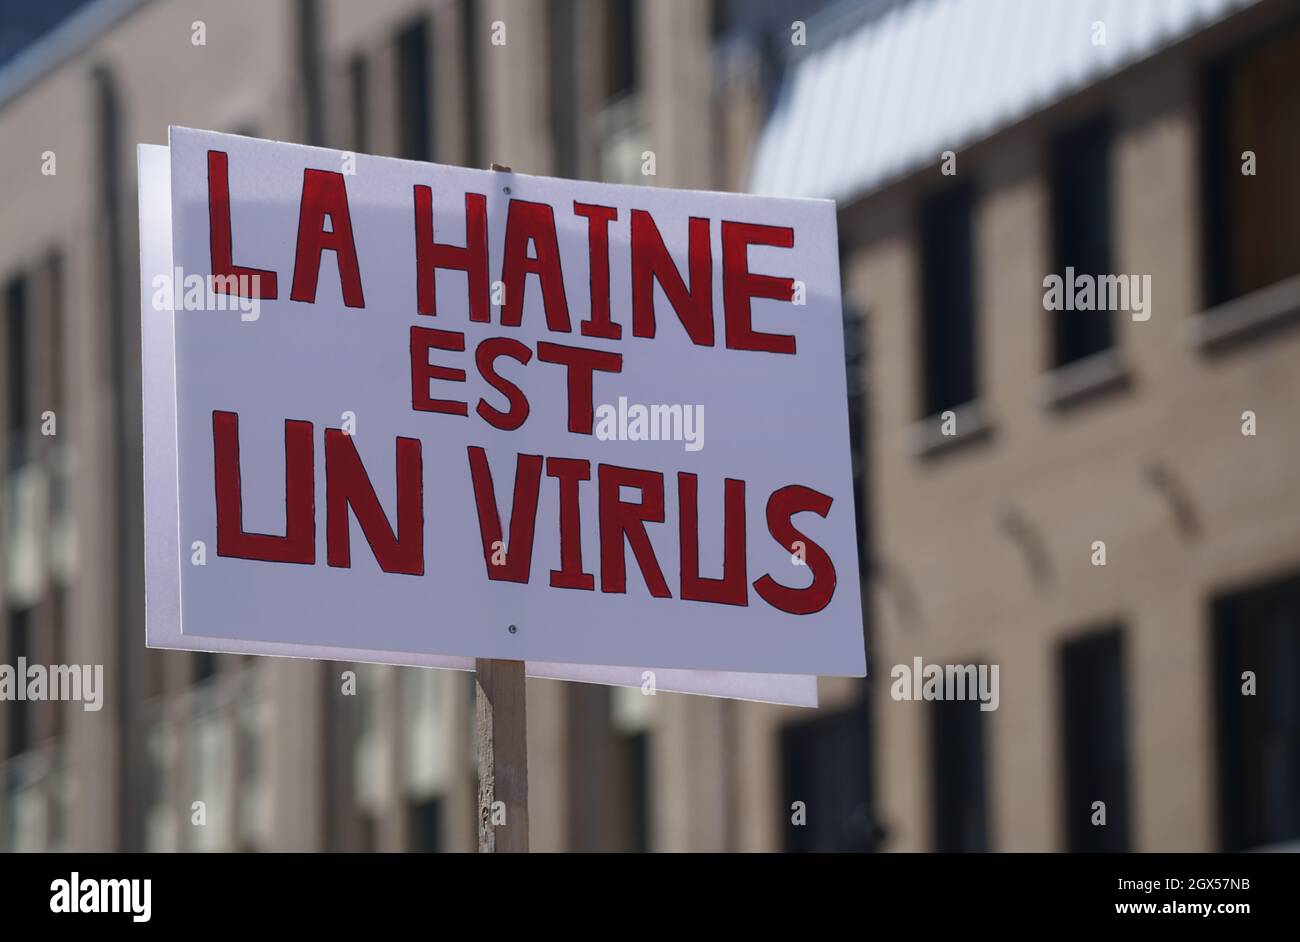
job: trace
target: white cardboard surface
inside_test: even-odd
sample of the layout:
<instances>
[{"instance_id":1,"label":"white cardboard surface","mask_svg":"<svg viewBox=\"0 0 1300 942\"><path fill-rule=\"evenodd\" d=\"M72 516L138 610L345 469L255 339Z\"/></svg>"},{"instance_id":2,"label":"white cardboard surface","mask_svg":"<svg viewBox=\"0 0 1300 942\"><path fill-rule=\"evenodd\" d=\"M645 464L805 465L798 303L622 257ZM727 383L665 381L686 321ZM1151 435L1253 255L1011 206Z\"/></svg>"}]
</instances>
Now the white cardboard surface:
<instances>
[{"instance_id":1,"label":"white cardboard surface","mask_svg":"<svg viewBox=\"0 0 1300 942\"><path fill-rule=\"evenodd\" d=\"M150 575L178 581L186 606L150 593L150 643L194 640L196 648L246 650L252 641L271 653L468 668L476 656L527 659L534 674L640 685L643 664L655 664L658 687L804 703L815 697L815 672L860 675L864 671L845 415L833 204L574 183L360 156L346 186L366 297L365 310L344 307L333 253L323 253L316 304L288 301L303 169L339 167L337 152L174 129L170 160L174 214L158 196L158 168L168 149L141 148L142 304L146 350L146 471L150 514L164 520L175 488L181 517L169 547L150 520ZM721 574L722 480L742 476L747 482L748 582L767 572L786 586L805 585L810 577L766 531L765 496L781 484L799 483L833 496L829 517L800 513L793 524L828 551L841 578L828 607L811 616L779 612L751 592L745 607L650 597L632 553L627 551L627 594L601 593L594 480L583 484L583 562L599 588L594 593L550 588L545 573L559 566L556 482L542 478L530 585L487 581L465 454L467 444L488 449L502 524L508 531L515 453L589 458L594 471L601 462L664 472L666 520L647 529L672 593L677 596L676 471L700 476L700 573ZM521 327L468 322L463 274L438 273L438 318L415 313L410 191L415 182L432 185L438 241L464 242L464 192L487 192L491 279L499 277L506 208L511 197L554 205L573 334L548 332L536 278L528 279ZM622 341L587 340L575 328L588 314L587 222L564 212L576 200L617 206L621 223L634 207L651 211L673 256L684 270L686 218L712 217L716 346L692 346L662 294L657 299L658 336L630 338L626 226L610 226L611 311L625 329ZM603 441L567 432L564 370L554 364L501 362L500 370L525 391L532 411L524 427L512 433L492 429L472 412L479 395L498 408L505 402L476 373L472 350L486 336L511 336L532 347L541 340L622 352L624 373L596 383L595 402L703 403L706 447L689 453L681 442ZM390 520L394 498L393 440L398 435L421 439L425 472L426 570L422 577L381 572L353 519L351 569L325 566L323 429L337 426L344 410L357 415L355 444ZM313 567L216 556L211 413L215 409L239 412L245 530L284 532L284 419L310 420L315 427L318 559ZM149 284L157 271L209 272L206 150L211 146L228 152L235 262L277 270L281 297L263 301L259 321L243 323L238 312L180 312L175 321L151 309ZM793 226L794 249L750 248L750 270L795 276L807 285L807 306L754 300L755 327L797 336L796 356L722 349L719 219ZM467 384L435 384L434 393L469 400L469 418L412 412L406 334L413 325L465 332L467 354L436 361L468 370ZM174 350L180 380L173 412L150 405L177 376L158 359ZM206 540L208 565L187 566L191 539Z\"/></svg>"},{"instance_id":2,"label":"white cardboard surface","mask_svg":"<svg viewBox=\"0 0 1300 942\"><path fill-rule=\"evenodd\" d=\"M166 146L140 145L139 158L143 371L147 646L159 648L391 664L417 667L474 670L474 658L398 652L375 652L362 649L210 638L181 632L180 555L178 535L175 418L174 325L172 310L152 310L148 289L156 275L171 270L170 157ZM807 675L653 669L658 690L809 707L817 707L817 678ZM526 662L527 676L639 688L644 684L642 668L539 662Z\"/></svg>"}]
</instances>

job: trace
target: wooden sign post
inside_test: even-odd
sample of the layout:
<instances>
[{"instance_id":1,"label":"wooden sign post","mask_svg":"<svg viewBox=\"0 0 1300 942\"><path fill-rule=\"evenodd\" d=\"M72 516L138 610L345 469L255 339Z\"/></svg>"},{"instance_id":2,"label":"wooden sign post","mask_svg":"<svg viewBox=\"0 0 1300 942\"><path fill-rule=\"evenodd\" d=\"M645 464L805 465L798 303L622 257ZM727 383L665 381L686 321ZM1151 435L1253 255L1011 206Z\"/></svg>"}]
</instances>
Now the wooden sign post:
<instances>
[{"instance_id":1,"label":"wooden sign post","mask_svg":"<svg viewBox=\"0 0 1300 942\"><path fill-rule=\"evenodd\" d=\"M480 853L528 852L528 794L525 676L524 661L478 658L476 662L476 742L478 773L478 845ZM509 166L491 163L490 170L510 174Z\"/></svg>"},{"instance_id":2,"label":"wooden sign post","mask_svg":"<svg viewBox=\"0 0 1300 942\"><path fill-rule=\"evenodd\" d=\"M478 772L478 845L480 853L528 852L528 783L525 686L525 666L523 661L495 659L476 659L476 741Z\"/></svg>"}]
</instances>

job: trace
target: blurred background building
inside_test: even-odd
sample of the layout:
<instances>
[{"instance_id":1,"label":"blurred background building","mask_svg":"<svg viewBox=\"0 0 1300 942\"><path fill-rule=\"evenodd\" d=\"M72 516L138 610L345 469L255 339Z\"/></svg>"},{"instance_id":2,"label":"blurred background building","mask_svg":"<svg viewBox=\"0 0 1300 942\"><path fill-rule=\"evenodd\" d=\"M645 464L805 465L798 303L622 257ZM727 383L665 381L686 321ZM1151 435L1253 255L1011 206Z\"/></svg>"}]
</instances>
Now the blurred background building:
<instances>
[{"instance_id":1,"label":"blurred background building","mask_svg":"<svg viewBox=\"0 0 1300 942\"><path fill-rule=\"evenodd\" d=\"M531 844L538 850L1209 850L1283 846L1300 838L1300 433L1300 12L1292 0L372 0L0 2L0 662L105 664L106 705L0 702L0 849L471 850L475 842L472 676L434 671L147 651L144 640L135 144L164 142L172 124L450 163L621 182L836 198L840 211L851 422L863 552L870 680L823 679L818 711L529 680ZM1000 706L892 700L889 671L914 660L1000 665ZM1150 315L1045 310L1043 277L1069 266L1082 273L1150 275ZM341 673L358 670L357 696L342 696ZM1106 803L1107 825L1091 825L1096 801Z\"/></svg>"}]
</instances>

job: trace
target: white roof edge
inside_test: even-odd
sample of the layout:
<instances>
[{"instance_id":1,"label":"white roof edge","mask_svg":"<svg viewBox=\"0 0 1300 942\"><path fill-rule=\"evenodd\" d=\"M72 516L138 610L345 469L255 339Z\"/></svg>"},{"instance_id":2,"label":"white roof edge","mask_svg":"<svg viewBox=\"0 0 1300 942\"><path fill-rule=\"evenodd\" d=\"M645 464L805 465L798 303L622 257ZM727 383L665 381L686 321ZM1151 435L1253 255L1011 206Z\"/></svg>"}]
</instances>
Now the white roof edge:
<instances>
[{"instance_id":1,"label":"white roof edge","mask_svg":"<svg viewBox=\"0 0 1300 942\"><path fill-rule=\"evenodd\" d=\"M1068 98L1123 71L1253 5L1261 0L1124 0L1124 4L1097 0L879 0L856 13L833 6L820 15L839 28L818 35L823 40L790 60L755 151L748 189L763 195L821 197L844 202L860 200L890 187L940 156L934 145L957 151L990 138ZM903 35L930 54L905 59L914 76L938 60L943 70L930 73L925 83L908 82L894 70L890 82L866 83L864 62L886 60ZM877 118L891 112L909 115L898 136L864 141L862 129L877 127ZM852 109L828 113L825 104L835 89L847 86L863 88ZM1088 29L1097 20L1107 23L1107 42L1094 63L1086 64ZM979 26L979 21L1010 11L1023 15L1016 28ZM1004 75L989 88L987 63L1024 71L1014 82ZM941 25L959 21L975 27L973 34L945 35ZM898 100L888 91L901 83L909 100ZM1063 13L1067 27L1083 25L1084 33L1061 30Z\"/></svg>"}]
</instances>

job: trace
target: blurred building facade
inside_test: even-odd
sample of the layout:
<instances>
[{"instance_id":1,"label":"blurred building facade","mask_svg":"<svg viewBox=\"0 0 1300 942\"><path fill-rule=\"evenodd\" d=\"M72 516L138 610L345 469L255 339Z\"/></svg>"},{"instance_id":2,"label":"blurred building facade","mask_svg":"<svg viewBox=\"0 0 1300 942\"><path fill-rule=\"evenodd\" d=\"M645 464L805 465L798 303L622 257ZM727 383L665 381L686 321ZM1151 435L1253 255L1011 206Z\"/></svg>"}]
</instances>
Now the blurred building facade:
<instances>
[{"instance_id":1,"label":"blurred building facade","mask_svg":"<svg viewBox=\"0 0 1300 942\"><path fill-rule=\"evenodd\" d=\"M754 190L838 199L846 298L863 314L871 570L875 802L894 850L1210 850L1294 845L1300 831L1300 445L1290 418L1300 397L1300 186L1300 21L1294 4L1224 0L1201 3L977 3L940 0L847 9L823 30L835 38L790 68L757 149ZM995 712L971 702L895 703L886 671L919 663L999 665L1001 702ZM1049 309L1047 275L1135 276L1149 296L1113 310Z\"/></svg>"},{"instance_id":2,"label":"blurred building facade","mask_svg":"<svg viewBox=\"0 0 1300 942\"><path fill-rule=\"evenodd\" d=\"M1300 439L1289 430L1300 395L1300 339L1283 324L1300 306L1299 221L1300 34L1283 0L1162 4L1200 13L1137 26L1110 3L1097 16L1043 16L1050 3L625 0L282 0L276 3L95 0L0 64L0 394L1 662L105 664L105 708L0 702L0 845L3 849L472 850L475 838L472 676L431 671L144 650L135 143L164 143L171 123L448 163L655 185L831 196L840 202L853 443L859 478L870 681L823 679L818 712L536 680L528 683L531 841L537 850L1217 849L1274 845L1300 837ZM1060 317L1043 309L1043 276L1068 264L1081 271L1149 273L1155 290L1152 319ZM1096 19L1112 26L1096 69L1048 68L994 86L1000 58L938 54L936 26L980 49L1035 29L1089 46ZM1000 709L890 699L890 667L913 661L1000 664ZM956 102L928 84L945 71L967 97ZM1259 675L1255 698L1231 696L1246 669ZM1107 802L1107 827L1084 826L1096 800ZM1258 154L1258 175L1240 175L1242 150ZM341 694L346 670L357 671L357 696ZM1256 415L1258 435L1242 435L1244 411ZM1093 566L1095 540L1106 543L1107 565ZM954 150L957 175L943 174L943 151ZM807 823L792 825L792 802L804 802ZM644 151L654 151L656 176L642 175Z\"/></svg>"}]
</instances>

